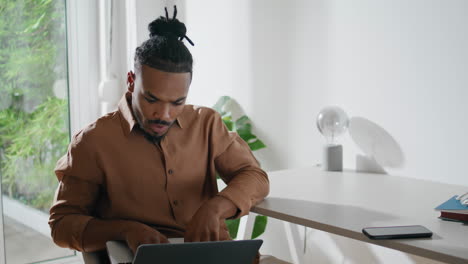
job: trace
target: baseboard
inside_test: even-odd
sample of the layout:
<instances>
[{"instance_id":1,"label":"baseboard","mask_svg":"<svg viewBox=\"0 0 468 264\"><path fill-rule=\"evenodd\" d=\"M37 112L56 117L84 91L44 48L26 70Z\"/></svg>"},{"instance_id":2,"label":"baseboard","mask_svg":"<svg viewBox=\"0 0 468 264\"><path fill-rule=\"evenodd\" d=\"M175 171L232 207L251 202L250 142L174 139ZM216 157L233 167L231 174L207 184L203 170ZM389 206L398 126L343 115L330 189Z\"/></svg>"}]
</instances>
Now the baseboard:
<instances>
[{"instance_id":1,"label":"baseboard","mask_svg":"<svg viewBox=\"0 0 468 264\"><path fill-rule=\"evenodd\" d=\"M49 215L41 211L23 204L22 203L4 195L2 196L3 202L3 211L4 215L44 235L50 238L51 234L50 228L48 224Z\"/></svg>"}]
</instances>

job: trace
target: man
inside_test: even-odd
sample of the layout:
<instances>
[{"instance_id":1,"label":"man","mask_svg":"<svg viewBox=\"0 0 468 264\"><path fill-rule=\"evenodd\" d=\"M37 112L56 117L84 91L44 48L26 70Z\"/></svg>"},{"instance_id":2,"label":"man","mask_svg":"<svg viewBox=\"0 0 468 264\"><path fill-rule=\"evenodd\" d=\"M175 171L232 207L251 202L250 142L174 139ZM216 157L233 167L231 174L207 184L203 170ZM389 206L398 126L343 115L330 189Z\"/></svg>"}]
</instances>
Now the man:
<instances>
[{"instance_id":1,"label":"man","mask_svg":"<svg viewBox=\"0 0 468 264\"><path fill-rule=\"evenodd\" d=\"M72 139L67 154L58 161L55 172L59 182L54 203L50 211L50 224L54 241L57 245L85 252L95 252L105 249L105 243L110 240L125 240L134 253L140 244L167 243L169 237L184 237L186 241L214 241L230 239L224 220L239 217L248 213L249 209L268 194L269 186L267 175L259 166L246 143L236 134L228 132L219 115L213 109L185 105L192 77L192 56L182 41L185 37L185 25L174 18L169 19L166 12L166 18L158 18L149 25L150 39L137 48L135 56L135 73L129 72L127 81L128 91L119 103L118 110L100 118L77 133ZM226 188L218 193L216 178L217 172L227 184Z\"/></svg>"}]
</instances>

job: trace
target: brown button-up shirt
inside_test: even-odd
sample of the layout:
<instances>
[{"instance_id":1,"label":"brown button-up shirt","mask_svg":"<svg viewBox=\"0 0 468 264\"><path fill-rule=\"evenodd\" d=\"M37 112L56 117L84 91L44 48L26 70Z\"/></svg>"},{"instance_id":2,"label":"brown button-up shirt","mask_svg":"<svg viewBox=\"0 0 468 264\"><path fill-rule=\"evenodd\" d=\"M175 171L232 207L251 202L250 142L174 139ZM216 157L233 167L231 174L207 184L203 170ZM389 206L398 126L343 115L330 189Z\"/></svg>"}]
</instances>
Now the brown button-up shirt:
<instances>
[{"instance_id":1,"label":"brown button-up shirt","mask_svg":"<svg viewBox=\"0 0 468 264\"><path fill-rule=\"evenodd\" d=\"M259 166L248 146L238 135L227 130L219 114L209 108L186 105L182 113L159 144L151 142L146 138L133 117L126 94L119 103L118 110L100 118L76 134L72 139L67 154L58 161L55 171L59 184L50 214L49 222L54 240L58 245L83 251L83 233L87 224L92 218L132 220L144 223L154 227L168 237L183 236L186 226L199 207L206 201L216 195L222 196L232 201L238 208L239 213L236 217L247 214L250 208L265 197L270 189L267 175ZM216 173L227 183L227 187L218 193Z\"/></svg>"}]
</instances>

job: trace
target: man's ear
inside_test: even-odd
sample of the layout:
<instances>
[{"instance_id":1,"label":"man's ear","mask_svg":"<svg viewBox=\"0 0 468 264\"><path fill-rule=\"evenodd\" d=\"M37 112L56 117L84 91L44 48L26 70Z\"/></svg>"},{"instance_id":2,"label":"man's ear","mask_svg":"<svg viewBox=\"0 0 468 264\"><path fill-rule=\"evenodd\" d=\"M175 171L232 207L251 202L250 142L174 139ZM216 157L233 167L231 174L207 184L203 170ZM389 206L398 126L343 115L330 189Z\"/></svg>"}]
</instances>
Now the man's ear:
<instances>
[{"instance_id":1,"label":"man's ear","mask_svg":"<svg viewBox=\"0 0 468 264\"><path fill-rule=\"evenodd\" d=\"M129 71L127 75L127 90L132 93L134 92L135 75L133 72L134 71Z\"/></svg>"}]
</instances>

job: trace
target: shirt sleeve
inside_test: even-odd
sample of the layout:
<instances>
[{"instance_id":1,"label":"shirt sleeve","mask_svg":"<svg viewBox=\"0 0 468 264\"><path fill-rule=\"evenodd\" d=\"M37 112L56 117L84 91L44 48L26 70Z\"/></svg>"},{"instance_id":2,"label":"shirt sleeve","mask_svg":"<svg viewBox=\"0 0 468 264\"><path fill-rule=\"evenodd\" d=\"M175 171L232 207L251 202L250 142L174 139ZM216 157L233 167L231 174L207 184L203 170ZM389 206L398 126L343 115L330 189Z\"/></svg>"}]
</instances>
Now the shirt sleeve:
<instances>
[{"instance_id":1,"label":"shirt sleeve","mask_svg":"<svg viewBox=\"0 0 468 264\"><path fill-rule=\"evenodd\" d=\"M234 132L228 132L218 113L213 121L212 132L213 142L217 147L213 148L215 152L215 167L220 176L227 185L218 195L226 198L232 201L238 207L238 214L233 217L236 218L248 214L251 208L266 197L269 192L269 182L267 174L261 169L258 162L255 158L247 143Z\"/></svg>"},{"instance_id":2,"label":"shirt sleeve","mask_svg":"<svg viewBox=\"0 0 468 264\"><path fill-rule=\"evenodd\" d=\"M93 217L91 215L98 197L102 180L102 174L97 164L97 160L92 149L88 147L85 140L83 140L82 131L73 138L66 155L61 158L57 163L55 170L59 183L56 191L53 205L50 210L49 224L51 228L51 234L55 243L60 246L74 249L80 251L84 251L83 246L83 233L88 223Z\"/></svg>"}]
</instances>

